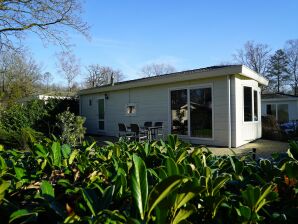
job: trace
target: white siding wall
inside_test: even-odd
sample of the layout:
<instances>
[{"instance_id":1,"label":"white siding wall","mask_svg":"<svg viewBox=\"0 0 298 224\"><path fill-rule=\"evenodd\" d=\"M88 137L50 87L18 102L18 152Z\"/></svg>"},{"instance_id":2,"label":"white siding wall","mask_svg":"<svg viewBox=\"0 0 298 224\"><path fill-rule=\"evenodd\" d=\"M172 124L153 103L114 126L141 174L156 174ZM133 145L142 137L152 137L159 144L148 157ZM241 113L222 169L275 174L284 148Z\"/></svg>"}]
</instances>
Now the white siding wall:
<instances>
[{"instance_id":1,"label":"white siding wall","mask_svg":"<svg viewBox=\"0 0 298 224\"><path fill-rule=\"evenodd\" d=\"M243 79L239 76L235 76L233 80L233 87L235 91L233 94L233 99L232 103L234 111L232 115L233 119L232 120L232 125L233 129L232 136L232 147L238 147L251 141L256 139L261 138L262 134L261 121L261 104L260 93L258 94L258 106L259 120L251 122L244 122L244 101L243 86L248 86L253 88L253 90L257 90L261 92L257 82L253 80L247 80Z\"/></svg>"},{"instance_id":2,"label":"white siding wall","mask_svg":"<svg viewBox=\"0 0 298 224\"><path fill-rule=\"evenodd\" d=\"M203 84L211 84L213 92L213 107L214 119L213 134L214 132L213 140L205 140L193 138L181 137L192 143L201 144L223 146L228 146L228 102L227 77L220 77L222 78L204 79L188 82L179 82L171 84L138 88L134 88L110 92L107 92L109 98L105 102L106 109L105 112L105 130L103 134L114 136L118 136L118 123L124 123L128 125L131 123L137 123L141 125L146 121L153 121L151 122L162 121L164 124L164 135L169 134L170 128L169 94L171 89L185 88ZM261 137L261 121L255 122L243 122L243 85L247 85L259 90L258 83L252 80L242 80L240 76L232 76L231 81L231 97L232 147L237 147L250 141ZM98 127L98 117L97 98L104 97L104 93L98 94L86 95L80 96L81 110L81 115L86 117L86 125L88 133L99 134ZM136 116L126 116L125 111L125 106L129 103L136 103ZM261 112L261 104L259 98L259 116ZM89 106L89 99L92 99L92 106Z\"/></svg>"},{"instance_id":3,"label":"white siding wall","mask_svg":"<svg viewBox=\"0 0 298 224\"><path fill-rule=\"evenodd\" d=\"M169 126L170 117L169 110L169 90L177 88L200 85L203 84L212 84L213 95L214 129L214 136L213 140L198 140L194 138L189 139L184 137L184 139L190 142L200 144L226 146L228 145L228 127L227 82L226 77L219 78L200 80L188 82L182 82L164 85L145 87L109 92L107 93L109 98L105 102L106 107L105 114L105 131L103 134L114 136L118 136L118 123L121 122L126 124L137 123L141 125L146 121L153 121L151 122L162 121L164 124L164 133L165 135L169 134L170 127ZM96 98L97 99L104 96L104 92L100 94L84 95L80 97L81 109L81 115L86 117L86 125L88 133L99 134L97 126L98 124L98 111ZM125 105L128 103L135 103L137 111L135 116L125 116ZM89 106L89 99L92 99L92 106Z\"/></svg>"}]
</instances>

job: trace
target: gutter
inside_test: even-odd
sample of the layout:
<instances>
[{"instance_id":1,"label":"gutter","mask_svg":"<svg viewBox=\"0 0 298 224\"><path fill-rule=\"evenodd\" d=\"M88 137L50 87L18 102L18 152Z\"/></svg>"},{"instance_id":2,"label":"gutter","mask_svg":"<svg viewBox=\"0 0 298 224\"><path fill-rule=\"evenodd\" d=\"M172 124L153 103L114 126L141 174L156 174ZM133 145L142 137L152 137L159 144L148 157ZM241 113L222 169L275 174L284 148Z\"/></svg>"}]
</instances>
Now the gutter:
<instances>
[{"instance_id":1,"label":"gutter","mask_svg":"<svg viewBox=\"0 0 298 224\"><path fill-rule=\"evenodd\" d=\"M231 116L231 75L227 75L227 90L228 106L228 147L231 148L232 136L231 131L232 133L231 128L232 124L231 123L231 119L232 121Z\"/></svg>"}]
</instances>

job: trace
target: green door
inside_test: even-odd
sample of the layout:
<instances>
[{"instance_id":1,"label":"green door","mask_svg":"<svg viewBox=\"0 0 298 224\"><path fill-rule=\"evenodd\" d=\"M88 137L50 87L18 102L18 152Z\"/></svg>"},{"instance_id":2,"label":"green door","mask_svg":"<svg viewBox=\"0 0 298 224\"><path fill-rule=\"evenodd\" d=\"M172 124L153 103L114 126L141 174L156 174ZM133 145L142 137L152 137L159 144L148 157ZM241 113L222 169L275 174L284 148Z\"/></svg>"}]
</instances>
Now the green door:
<instances>
[{"instance_id":1,"label":"green door","mask_svg":"<svg viewBox=\"0 0 298 224\"><path fill-rule=\"evenodd\" d=\"M98 129L101 131L105 129L104 119L105 115L105 108L104 99L98 99Z\"/></svg>"}]
</instances>

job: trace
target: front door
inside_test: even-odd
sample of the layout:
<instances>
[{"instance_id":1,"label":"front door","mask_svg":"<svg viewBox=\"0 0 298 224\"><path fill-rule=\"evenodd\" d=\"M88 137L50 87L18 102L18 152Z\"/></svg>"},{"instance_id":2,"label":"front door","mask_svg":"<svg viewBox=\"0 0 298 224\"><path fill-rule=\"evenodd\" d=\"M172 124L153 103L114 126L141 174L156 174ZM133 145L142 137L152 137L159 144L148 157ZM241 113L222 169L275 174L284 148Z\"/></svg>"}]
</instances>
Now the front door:
<instances>
[{"instance_id":1,"label":"front door","mask_svg":"<svg viewBox=\"0 0 298 224\"><path fill-rule=\"evenodd\" d=\"M104 99L98 99L98 127L99 131L103 131L105 128L105 104Z\"/></svg>"}]
</instances>

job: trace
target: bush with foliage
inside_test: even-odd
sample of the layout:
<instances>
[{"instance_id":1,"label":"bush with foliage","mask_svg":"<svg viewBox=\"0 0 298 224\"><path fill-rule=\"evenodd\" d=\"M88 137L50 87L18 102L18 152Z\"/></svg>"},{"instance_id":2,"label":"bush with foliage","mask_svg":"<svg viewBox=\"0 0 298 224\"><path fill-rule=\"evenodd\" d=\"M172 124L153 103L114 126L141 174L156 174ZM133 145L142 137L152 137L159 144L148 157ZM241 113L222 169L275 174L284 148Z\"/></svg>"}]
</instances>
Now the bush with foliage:
<instances>
[{"instance_id":1,"label":"bush with foliage","mask_svg":"<svg viewBox=\"0 0 298 224\"><path fill-rule=\"evenodd\" d=\"M27 148L42 137L44 135L49 136L52 134L59 135L59 130L56 125L57 123L57 115L67 110L67 109L72 112L76 114L78 113L78 108L76 99L49 99L48 101L36 100L30 101L23 105L18 103L12 105L8 107L0 108L0 143L20 148ZM30 140L34 140L33 142Z\"/></svg>"},{"instance_id":2,"label":"bush with foliage","mask_svg":"<svg viewBox=\"0 0 298 224\"><path fill-rule=\"evenodd\" d=\"M84 137L84 133L85 135L86 128L83 127L84 121L85 123L85 118L80 116L76 116L68 110L58 115L57 114L58 126L61 131L60 140L61 138L62 143L65 143L74 146L78 145L78 143L82 143L81 142Z\"/></svg>"},{"instance_id":3,"label":"bush with foliage","mask_svg":"<svg viewBox=\"0 0 298 224\"><path fill-rule=\"evenodd\" d=\"M204 148L192 148L188 145L180 141L174 136L169 136L167 144L162 141L153 143L125 142L110 143L101 149L94 144L83 143L81 148L72 148L68 145L46 139L43 144L36 144L30 152L17 151L0 148L0 216L3 223L118 223L233 223L296 223L298 216L298 187L297 183L298 173L298 147L297 143L292 143L287 155L275 154L272 160L262 159L256 162L249 157L239 158L235 156L216 156Z\"/></svg>"}]
</instances>

